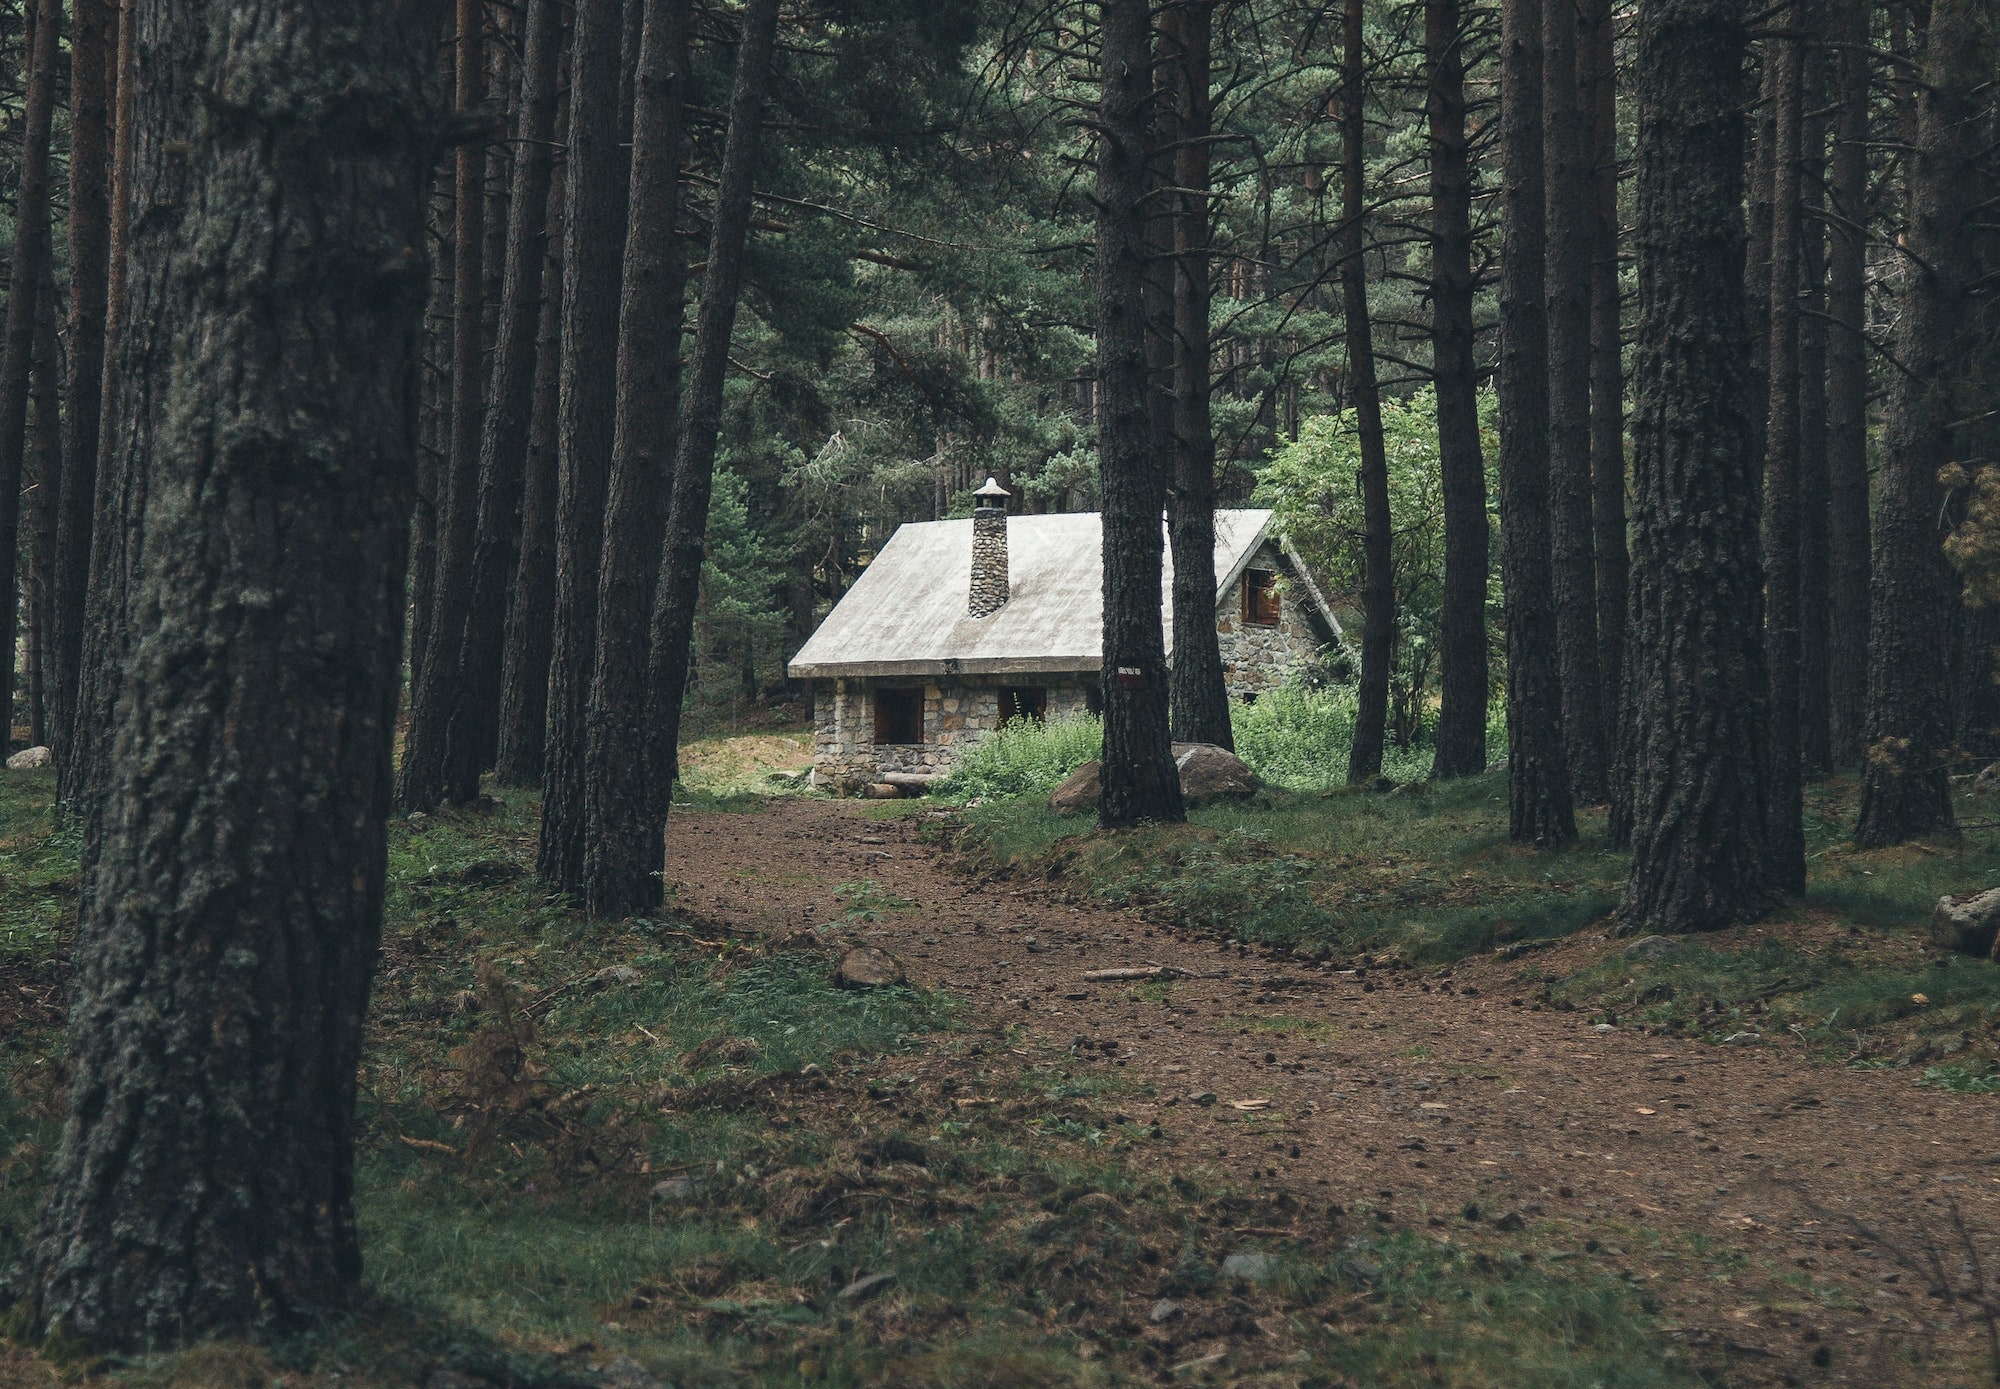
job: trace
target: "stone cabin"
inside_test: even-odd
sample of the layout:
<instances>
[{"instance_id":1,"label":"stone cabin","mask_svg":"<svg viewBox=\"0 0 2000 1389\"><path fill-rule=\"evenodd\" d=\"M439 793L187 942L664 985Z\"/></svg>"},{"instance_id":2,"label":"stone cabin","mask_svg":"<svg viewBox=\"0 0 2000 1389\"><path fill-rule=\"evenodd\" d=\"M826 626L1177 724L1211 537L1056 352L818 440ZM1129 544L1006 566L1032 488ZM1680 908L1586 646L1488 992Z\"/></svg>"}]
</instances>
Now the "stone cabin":
<instances>
[{"instance_id":1,"label":"stone cabin","mask_svg":"<svg viewBox=\"0 0 2000 1389\"><path fill-rule=\"evenodd\" d=\"M966 748L1012 718L1043 719L1099 707L1102 615L1100 515L1077 513L1010 517L1003 507L1007 494L991 478L978 494L973 519L901 525L788 666L791 677L814 682L814 783L845 791L884 780L911 790L949 771ZM1326 645L1343 640L1338 620L1296 556L1273 532L1269 510L1216 512L1217 627L1230 697L1251 702ZM1166 644L1171 651L1171 553L1161 580Z\"/></svg>"}]
</instances>

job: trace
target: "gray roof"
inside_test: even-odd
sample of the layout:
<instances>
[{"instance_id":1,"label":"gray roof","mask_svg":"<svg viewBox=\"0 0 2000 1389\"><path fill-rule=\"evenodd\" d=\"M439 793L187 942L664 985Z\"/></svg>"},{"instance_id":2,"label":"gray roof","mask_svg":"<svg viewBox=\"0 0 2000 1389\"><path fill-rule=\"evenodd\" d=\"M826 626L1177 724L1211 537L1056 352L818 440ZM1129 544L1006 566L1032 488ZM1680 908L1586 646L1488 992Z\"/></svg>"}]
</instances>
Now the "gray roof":
<instances>
[{"instance_id":1,"label":"gray roof","mask_svg":"<svg viewBox=\"0 0 2000 1389\"><path fill-rule=\"evenodd\" d=\"M1099 670L1102 661L1101 521L1098 512L1008 517L1010 600L987 618L972 618L967 612L973 521L953 520L902 525L788 665L793 678ZM1227 592L1271 532L1272 513L1266 509L1216 512L1217 598ZM1288 555L1293 574L1320 619L1337 638L1339 629L1319 592L1296 559ZM1171 650L1171 552L1163 564L1162 603L1166 642Z\"/></svg>"}]
</instances>

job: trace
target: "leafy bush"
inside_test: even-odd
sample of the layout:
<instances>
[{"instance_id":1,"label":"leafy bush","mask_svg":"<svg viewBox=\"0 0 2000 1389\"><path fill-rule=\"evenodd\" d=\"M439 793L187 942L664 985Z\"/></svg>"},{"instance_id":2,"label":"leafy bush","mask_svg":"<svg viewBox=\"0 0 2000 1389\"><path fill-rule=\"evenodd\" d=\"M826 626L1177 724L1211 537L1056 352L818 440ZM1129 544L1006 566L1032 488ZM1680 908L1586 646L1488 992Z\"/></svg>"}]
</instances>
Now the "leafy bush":
<instances>
[{"instance_id":1,"label":"leafy bush","mask_svg":"<svg viewBox=\"0 0 2000 1389\"><path fill-rule=\"evenodd\" d=\"M1012 720L972 747L949 777L932 789L939 795L991 798L1047 794L1080 765L1101 756L1102 724L1099 717L1088 713L1063 716L1040 722L1023 719Z\"/></svg>"},{"instance_id":2,"label":"leafy bush","mask_svg":"<svg viewBox=\"0 0 2000 1389\"><path fill-rule=\"evenodd\" d=\"M1316 790L1345 784L1358 700L1355 688L1337 686L1312 691L1289 687L1263 694L1254 705L1232 705L1232 725L1237 754L1269 784L1290 790ZM1403 748L1391 744L1384 749L1383 773L1396 781L1422 780L1428 776L1432 757L1431 747L1417 742Z\"/></svg>"}]
</instances>

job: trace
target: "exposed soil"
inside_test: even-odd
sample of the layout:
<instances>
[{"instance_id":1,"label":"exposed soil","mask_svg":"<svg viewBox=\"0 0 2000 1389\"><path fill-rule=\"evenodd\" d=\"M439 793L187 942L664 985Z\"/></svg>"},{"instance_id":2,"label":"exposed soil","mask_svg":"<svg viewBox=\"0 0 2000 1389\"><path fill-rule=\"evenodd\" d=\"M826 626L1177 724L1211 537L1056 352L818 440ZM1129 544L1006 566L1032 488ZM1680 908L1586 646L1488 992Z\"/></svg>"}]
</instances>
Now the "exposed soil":
<instances>
[{"instance_id":1,"label":"exposed soil","mask_svg":"<svg viewBox=\"0 0 2000 1389\"><path fill-rule=\"evenodd\" d=\"M1172 930L1141 915L1067 901L1053 888L955 869L925 827L941 814L876 819L852 803L780 798L756 815L675 811L667 866L678 906L695 919L739 931L784 934L834 921L903 960L916 983L958 995L982 1023L1060 1049L1128 1084L1116 1103L1135 1120L1161 1126L1150 1160L1170 1169L1218 1171L1377 1221L1464 1242L1511 1234L1537 1257L1628 1277L1659 1300L1670 1333L1731 1363L1731 1382L1881 1383L1911 1373L1903 1353L1920 1342L1930 1363L1982 1364L1989 1338L2000 1241L2000 1099L1927 1090L1911 1070L1863 1071L1816 1063L1783 1035L1732 1047L1591 1024L1584 1014L1537 1010L1516 964L1468 960L1449 973L1317 965ZM1622 947L1588 931L1533 958L1544 969L1567 973ZM1187 972L1168 988L1084 981L1085 971L1154 963ZM887 894L912 904L854 914Z\"/></svg>"}]
</instances>

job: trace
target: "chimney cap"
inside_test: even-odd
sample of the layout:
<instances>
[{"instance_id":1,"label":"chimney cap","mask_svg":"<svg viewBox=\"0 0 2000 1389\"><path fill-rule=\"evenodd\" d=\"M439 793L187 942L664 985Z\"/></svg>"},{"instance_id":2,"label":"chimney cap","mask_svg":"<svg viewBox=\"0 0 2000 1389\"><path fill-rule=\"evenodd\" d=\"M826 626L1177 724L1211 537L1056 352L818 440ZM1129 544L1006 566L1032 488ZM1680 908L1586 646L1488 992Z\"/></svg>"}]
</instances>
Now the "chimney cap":
<instances>
[{"instance_id":1,"label":"chimney cap","mask_svg":"<svg viewBox=\"0 0 2000 1389\"><path fill-rule=\"evenodd\" d=\"M982 504L993 506L1001 505L1005 499L1011 497L1012 493L999 485L995 477L990 474L984 485L972 494L975 498L990 499Z\"/></svg>"}]
</instances>

